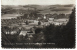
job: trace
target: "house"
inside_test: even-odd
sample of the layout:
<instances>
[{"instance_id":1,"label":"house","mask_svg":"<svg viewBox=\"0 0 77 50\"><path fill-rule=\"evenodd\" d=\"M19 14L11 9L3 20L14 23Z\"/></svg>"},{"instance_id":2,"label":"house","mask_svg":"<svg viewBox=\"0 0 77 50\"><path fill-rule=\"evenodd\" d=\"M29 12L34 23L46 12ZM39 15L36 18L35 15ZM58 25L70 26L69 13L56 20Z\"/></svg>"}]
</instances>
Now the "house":
<instances>
[{"instance_id":1,"label":"house","mask_svg":"<svg viewBox=\"0 0 77 50\"><path fill-rule=\"evenodd\" d=\"M21 31L19 35L21 35L26 36L27 32L28 31Z\"/></svg>"},{"instance_id":2,"label":"house","mask_svg":"<svg viewBox=\"0 0 77 50\"><path fill-rule=\"evenodd\" d=\"M48 22L44 22L45 27L46 26L50 25L50 23Z\"/></svg>"},{"instance_id":3,"label":"house","mask_svg":"<svg viewBox=\"0 0 77 50\"><path fill-rule=\"evenodd\" d=\"M57 25L61 25L63 24L59 22L55 22L52 24Z\"/></svg>"},{"instance_id":4,"label":"house","mask_svg":"<svg viewBox=\"0 0 77 50\"><path fill-rule=\"evenodd\" d=\"M32 23L36 20L27 20Z\"/></svg>"},{"instance_id":5,"label":"house","mask_svg":"<svg viewBox=\"0 0 77 50\"><path fill-rule=\"evenodd\" d=\"M19 26L18 28L21 30L23 28Z\"/></svg>"},{"instance_id":6,"label":"house","mask_svg":"<svg viewBox=\"0 0 77 50\"><path fill-rule=\"evenodd\" d=\"M53 21L55 19L53 18L49 18L49 21Z\"/></svg>"},{"instance_id":7,"label":"house","mask_svg":"<svg viewBox=\"0 0 77 50\"><path fill-rule=\"evenodd\" d=\"M46 19L46 16L44 14L44 19Z\"/></svg>"},{"instance_id":8,"label":"house","mask_svg":"<svg viewBox=\"0 0 77 50\"><path fill-rule=\"evenodd\" d=\"M19 29L16 27L10 27L10 28L5 30L5 34L11 34L9 35L19 34Z\"/></svg>"},{"instance_id":9,"label":"house","mask_svg":"<svg viewBox=\"0 0 77 50\"><path fill-rule=\"evenodd\" d=\"M35 26L28 25L30 26L26 26L25 29L28 30L29 30Z\"/></svg>"},{"instance_id":10,"label":"house","mask_svg":"<svg viewBox=\"0 0 77 50\"><path fill-rule=\"evenodd\" d=\"M17 34L17 31L11 31L10 34L12 35Z\"/></svg>"},{"instance_id":11,"label":"house","mask_svg":"<svg viewBox=\"0 0 77 50\"><path fill-rule=\"evenodd\" d=\"M23 22L23 23L20 24L25 25L27 24Z\"/></svg>"},{"instance_id":12,"label":"house","mask_svg":"<svg viewBox=\"0 0 77 50\"><path fill-rule=\"evenodd\" d=\"M40 21L35 20L34 23L38 23Z\"/></svg>"},{"instance_id":13,"label":"house","mask_svg":"<svg viewBox=\"0 0 77 50\"><path fill-rule=\"evenodd\" d=\"M61 19L54 19L54 21L61 22L68 22L69 20L70 19L63 18Z\"/></svg>"},{"instance_id":14,"label":"house","mask_svg":"<svg viewBox=\"0 0 77 50\"><path fill-rule=\"evenodd\" d=\"M38 25L40 26L36 26L36 28L43 28L45 26L43 25Z\"/></svg>"},{"instance_id":15,"label":"house","mask_svg":"<svg viewBox=\"0 0 77 50\"><path fill-rule=\"evenodd\" d=\"M28 38L32 38L35 33L36 32L27 32L27 34Z\"/></svg>"},{"instance_id":16,"label":"house","mask_svg":"<svg viewBox=\"0 0 77 50\"><path fill-rule=\"evenodd\" d=\"M16 30L12 30L10 31L6 31L5 34L11 34L12 35L17 34L17 31Z\"/></svg>"},{"instance_id":17,"label":"house","mask_svg":"<svg viewBox=\"0 0 77 50\"><path fill-rule=\"evenodd\" d=\"M27 31L27 36L29 37L33 37L33 36L35 33L35 29L33 28L31 28L30 31Z\"/></svg>"},{"instance_id":18,"label":"house","mask_svg":"<svg viewBox=\"0 0 77 50\"><path fill-rule=\"evenodd\" d=\"M34 23L30 23L29 26L35 26L39 24L36 22Z\"/></svg>"},{"instance_id":19,"label":"house","mask_svg":"<svg viewBox=\"0 0 77 50\"><path fill-rule=\"evenodd\" d=\"M25 36L31 34L35 34L34 29L32 27L28 26L29 27L23 27L22 26L21 31L19 35L21 35Z\"/></svg>"},{"instance_id":20,"label":"house","mask_svg":"<svg viewBox=\"0 0 77 50\"><path fill-rule=\"evenodd\" d=\"M56 25L66 25L69 20L69 19L64 18L62 19L54 19L54 22L52 22Z\"/></svg>"},{"instance_id":21,"label":"house","mask_svg":"<svg viewBox=\"0 0 77 50\"><path fill-rule=\"evenodd\" d=\"M49 20L48 21L49 23L53 23L55 21Z\"/></svg>"},{"instance_id":22,"label":"house","mask_svg":"<svg viewBox=\"0 0 77 50\"><path fill-rule=\"evenodd\" d=\"M6 31L6 34L9 34L9 31Z\"/></svg>"}]
</instances>

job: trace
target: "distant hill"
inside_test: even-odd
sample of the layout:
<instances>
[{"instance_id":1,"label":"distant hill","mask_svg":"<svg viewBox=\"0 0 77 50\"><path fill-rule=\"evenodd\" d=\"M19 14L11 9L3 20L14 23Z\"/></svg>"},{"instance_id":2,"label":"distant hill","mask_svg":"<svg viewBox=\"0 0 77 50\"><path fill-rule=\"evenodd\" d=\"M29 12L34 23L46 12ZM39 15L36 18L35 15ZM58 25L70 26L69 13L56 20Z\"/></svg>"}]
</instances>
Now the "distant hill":
<instances>
[{"instance_id":1,"label":"distant hill","mask_svg":"<svg viewBox=\"0 0 77 50\"><path fill-rule=\"evenodd\" d=\"M72 9L73 9L74 5L70 4L71 5L17 5L19 6L11 5L1 5L1 9L2 13L6 13L4 14L11 13L27 13L28 12L29 14L29 10L31 13L33 11L37 11L41 13L51 13L52 14L57 13L61 13L70 14Z\"/></svg>"}]
</instances>

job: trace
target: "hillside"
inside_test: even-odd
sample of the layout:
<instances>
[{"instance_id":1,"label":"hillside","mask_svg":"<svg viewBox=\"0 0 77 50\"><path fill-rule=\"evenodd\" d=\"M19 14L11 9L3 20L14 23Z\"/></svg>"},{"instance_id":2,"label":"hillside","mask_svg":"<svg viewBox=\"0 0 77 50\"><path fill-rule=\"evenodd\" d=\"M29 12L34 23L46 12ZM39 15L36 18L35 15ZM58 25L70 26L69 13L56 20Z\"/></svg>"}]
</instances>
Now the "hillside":
<instances>
[{"instance_id":1,"label":"hillside","mask_svg":"<svg viewBox=\"0 0 77 50\"><path fill-rule=\"evenodd\" d=\"M40 13L47 13L54 14L55 13L60 14L61 13L65 14L69 14L73 11L70 11L73 9L74 5L17 5L19 6L11 5L2 5L1 8L1 10L3 14L7 14L12 13L10 14L15 13L24 13L24 14L28 12L38 11Z\"/></svg>"}]
</instances>

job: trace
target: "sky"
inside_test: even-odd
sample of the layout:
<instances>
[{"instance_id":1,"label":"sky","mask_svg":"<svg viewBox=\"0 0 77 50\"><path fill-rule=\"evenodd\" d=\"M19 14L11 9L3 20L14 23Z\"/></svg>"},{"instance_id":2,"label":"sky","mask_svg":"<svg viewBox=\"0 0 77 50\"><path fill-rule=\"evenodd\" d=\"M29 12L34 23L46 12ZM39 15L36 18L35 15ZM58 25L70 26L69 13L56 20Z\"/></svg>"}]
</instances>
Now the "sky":
<instances>
[{"instance_id":1,"label":"sky","mask_svg":"<svg viewBox=\"0 0 77 50\"><path fill-rule=\"evenodd\" d=\"M1 0L1 5L26 5L31 4L44 5L49 5L62 4L62 5L69 4L75 4L75 1L77 0Z\"/></svg>"}]
</instances>

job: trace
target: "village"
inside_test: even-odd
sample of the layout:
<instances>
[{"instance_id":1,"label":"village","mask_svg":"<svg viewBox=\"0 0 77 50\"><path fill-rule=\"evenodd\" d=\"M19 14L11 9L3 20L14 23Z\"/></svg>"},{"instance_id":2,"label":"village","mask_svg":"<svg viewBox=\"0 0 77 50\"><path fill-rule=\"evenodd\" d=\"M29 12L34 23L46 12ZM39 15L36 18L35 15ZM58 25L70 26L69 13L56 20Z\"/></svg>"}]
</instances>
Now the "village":
<instances>
[{"instance_id":1,"label":"village","mask_svg":"<svg viewBox=\"0 0 77 50\"><path fill-rule=\"evenodd\" d=\"M19 38L20 40L22 35L24 39L27 35L27 39L30 40L32 39L30 38L34 38L32 37L36 34L35 31L37 28L45 28L45 27L50 25L51 24L56 25L54 26L66 25L69 20L69 14L67 14L63 17L65 18L61 17L63 18L59 18L58 16L63 15L65 14L60 14L55 16L55 14L51 15L49 13L49 16L43 15L37 16L39 17L34 18L28 15L26 18L24 17L25 15L24 13L24 16L18 16L17 18L5 19L1 19L2 24L1 22L2 26L3 29L5 26L11 29L12 30L5 30L7 29L4 30L6 35L11 35L12 38L12 35L18 34L18 40ZM66 19L65 17L66 15L67 17ZM42 33L41 31L40 33ZM44 38L43 36L42 38ZM58 18L57 19L57 17L58 17Z\"/></svg>"},{"instance_id":2,"label":"village","mask_svg":"<svg viewBox=\"0 0 77 50\"><path fill-rule=\"evenodd\" d=\"M12 49L14 48L27 49L31 48L29 49L45 49L43 48L50 49L57 49L61 48L65 49L63 48L67 49L70 48L70 49L74 48L72 49L76 48L75 42L76 42L75 38L76 30L75 26L76 22L75 19L76 21L76 4L75 2L77 1L73 0L72 1L70 0L57 0L59 1L55 0L1 0L1 49L6 48L4 49L8 48Z\"/></svg>"}]
</instances>

